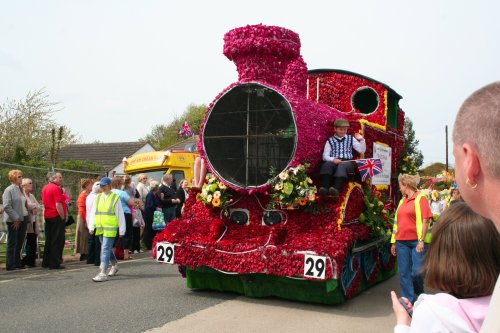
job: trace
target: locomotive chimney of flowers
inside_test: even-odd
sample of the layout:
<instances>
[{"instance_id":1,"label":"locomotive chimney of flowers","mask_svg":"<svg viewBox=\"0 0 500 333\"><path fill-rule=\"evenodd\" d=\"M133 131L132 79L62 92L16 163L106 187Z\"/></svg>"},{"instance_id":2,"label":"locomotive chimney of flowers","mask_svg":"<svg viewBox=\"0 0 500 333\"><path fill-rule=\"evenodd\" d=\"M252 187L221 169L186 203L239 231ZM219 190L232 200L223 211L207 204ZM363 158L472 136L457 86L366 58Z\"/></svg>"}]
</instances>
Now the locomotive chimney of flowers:
<instances>
[{"instance_id":1,"label":"locomotive chimney of flowers","mask_svg":"<svg viewBox=\"0 0 500 333\"><path fill-rule=\"evenodd\" d=\"M293 89L295 93L300 92L305 89L307 74L307 68L300 55L300 38L295 32L281 27L268 26L260 25L247 26L234 29L226 33L224 37L224 55L236 64L240 81L260 80L279 87L283 86L289 89ZM296 70L298 66L300 80L290 72L289 64ZM287 82L283 82L285 77ZM298 88L296 86L298 80Z\"/></svg>"}]
</instances>

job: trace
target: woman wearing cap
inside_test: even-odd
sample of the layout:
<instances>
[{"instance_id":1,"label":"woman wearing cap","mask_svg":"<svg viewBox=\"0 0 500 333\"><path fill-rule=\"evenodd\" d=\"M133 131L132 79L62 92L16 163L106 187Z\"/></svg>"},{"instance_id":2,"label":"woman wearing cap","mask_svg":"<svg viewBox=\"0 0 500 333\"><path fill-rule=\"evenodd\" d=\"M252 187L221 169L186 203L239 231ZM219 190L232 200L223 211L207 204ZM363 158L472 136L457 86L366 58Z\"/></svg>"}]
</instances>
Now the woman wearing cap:
<instances>
[{"instance_id":1,"label":"woman wearing cap","mask_svg":"<svg viewBox=\"0 0 500 333\"><path fill-rule=\"evenodd\" d=\"M412 303L416 300L417 296L423 292L423 279L420 270L425 254L425 243L430 243L430 234L427 233L429 225L433 216L425 195L417 189L420 179L418 175L400 174L398 178L400 190L403 195L395 214L395 222L391 239L391 254L397 257L399 273L401 294L405 297Z\"/></svg>"},{"instance_id":2,"label":"woman wearing cap","mask_svg":"<svg viewBox=\"0 0 500 333\"><path fill-rule=\"evenodd\" d=\"M334 135L327 140L324 147L322 158L324 162L321 168L320 173L322 182L322 186L319 190L319 194L322 196L329 194L334 196L338 196L340 191L347 180L348 173L355 170L354 162L343 162L353 160L353 149L361 154L365 152L366 148L366 144L363 136L358 133L352 135L346 134L350 123L345 119L340 118L334 121ZM333 186L330 187L332 175L333 177Z\"/></svg>"}]
</instances>

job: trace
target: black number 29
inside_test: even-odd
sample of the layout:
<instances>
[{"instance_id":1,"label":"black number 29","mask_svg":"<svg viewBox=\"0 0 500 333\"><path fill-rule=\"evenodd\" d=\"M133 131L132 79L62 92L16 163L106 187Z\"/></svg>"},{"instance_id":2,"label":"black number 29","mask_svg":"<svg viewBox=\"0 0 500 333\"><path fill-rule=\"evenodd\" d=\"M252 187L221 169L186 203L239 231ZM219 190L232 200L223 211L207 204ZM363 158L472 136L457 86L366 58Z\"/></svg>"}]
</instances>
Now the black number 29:
<instances>
[{"instance_id":1,"label":"black number 29","mask_svg":"<svg viewBox=\"0 0 500 333\"><path fill-rule=\"evenodd\" d=\"M324 257L310 256L309 256L305 258L305 276L317 278L322 278L324 277L325 267L325 261Z\"/></svg>"},{"instance_id":2,"label":"black number 29","mask_svg":"<svg viewBox=\"0 0 500 333\"><path fill-rule=\"evenodd\" d=\"M158 244L157 251L157 261L162 262L173 264L174 260L174 249L172 245L168 244Z\"/></svg>"}]
</instances>

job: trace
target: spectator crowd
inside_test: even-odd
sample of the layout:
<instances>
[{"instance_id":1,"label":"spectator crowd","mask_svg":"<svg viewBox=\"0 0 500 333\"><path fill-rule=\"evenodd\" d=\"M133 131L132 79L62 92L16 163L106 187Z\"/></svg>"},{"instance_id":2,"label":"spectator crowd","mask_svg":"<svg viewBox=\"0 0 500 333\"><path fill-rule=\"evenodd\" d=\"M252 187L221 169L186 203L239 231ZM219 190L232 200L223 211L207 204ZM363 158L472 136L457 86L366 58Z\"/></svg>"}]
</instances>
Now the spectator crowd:
<instances>
[{"instance_id":1,"label":"spectator crowd","mask_svg":"<svg viewBox=\"0 0 500 333\"><path fill-rule=\"evenodd\" d=\"M166 173L160 182L148 179L146 174L139 174L135 184L130 176L115 176L111 178L105 177L97 179L81 179L80 192L76 200L77 215L75 233L75 253L79 254L79 260L99 267L99 272L94 281L100 282L117 273L118 269L116 259L128 260L132 259L131 254L143 252L142 248L151 251L153 238L158 231L152 229L155 212L163 216L165 225L175 218L181 216L184 203L189 195L187 189L188 182L182 179L177 190L173 177ZM3 204L0 208L0 212L7 227L6 270L26 269L28 267L36 267L36 258L40 256L39 245L40 225L44 225L45 239L41 267L51 269L64 269L63 260L66 227L73 223L73 219L67 208L72 202L64 188L63 179L61 172L49 172L46 177L46 182L41 193L41 205L32 192L34 182L28 178L24 178L21 170L11 170L8 175L11 184L2 193ZM116 199L111 206L103 207L104 203L112 199ZM109 219L108 209L116 218ZM38 220L43 212L43 221ZM111 266L108 271L109 262Z\"/></svg>"}]
</instances>

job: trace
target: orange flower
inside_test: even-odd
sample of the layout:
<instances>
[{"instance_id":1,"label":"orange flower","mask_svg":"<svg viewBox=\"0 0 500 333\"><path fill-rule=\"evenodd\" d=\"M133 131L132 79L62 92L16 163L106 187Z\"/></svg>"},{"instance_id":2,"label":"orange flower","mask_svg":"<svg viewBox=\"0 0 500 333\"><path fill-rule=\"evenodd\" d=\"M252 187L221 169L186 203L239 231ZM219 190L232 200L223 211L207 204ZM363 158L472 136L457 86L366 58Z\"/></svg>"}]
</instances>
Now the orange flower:
<instances>
[{"instance_id":1,"label":"orange flower","mask_svg":"<svg viewBox=\"0 0 500 333\"><path fill-rule=\"evenodd\" d=\"M215 207L219 207L221 203L221 202L220 198L214 198L212 201L212 205Z\"/></svg>"},{"instance_id":2,"label":"orange flower","mask_svg":"<svg viewBox=\"0 0 500 333\"><path fill-rule=\"evenodd\" d=\"M197 194L196 197L197 200L200 201L202 200L201 196L201 192Z\"/></svg>"},{"instance_id":3,"label":"orange flower","mask_svg":"<svg viewBox=\"0 0 500 333\"><path fill-rule=\"evenodd\" d=\"M307 198L303 198L299 200L298 204L301 206L305 206L307 203Z\"/></svg>"}]
</instances>

